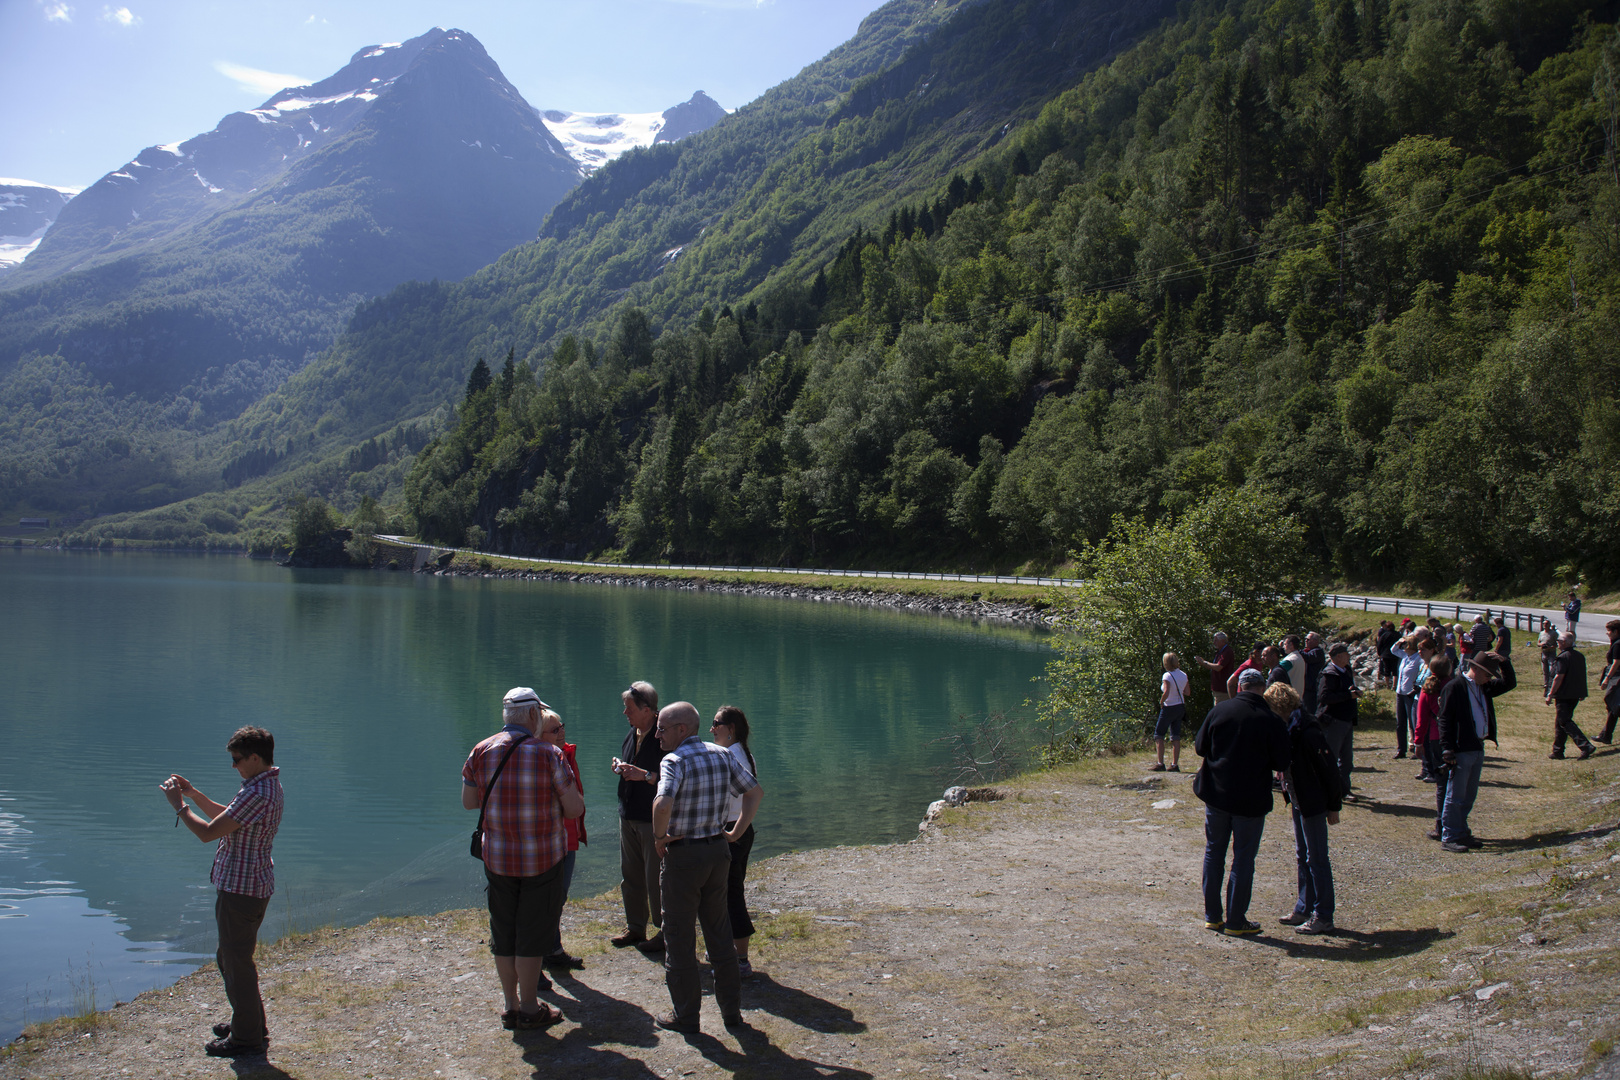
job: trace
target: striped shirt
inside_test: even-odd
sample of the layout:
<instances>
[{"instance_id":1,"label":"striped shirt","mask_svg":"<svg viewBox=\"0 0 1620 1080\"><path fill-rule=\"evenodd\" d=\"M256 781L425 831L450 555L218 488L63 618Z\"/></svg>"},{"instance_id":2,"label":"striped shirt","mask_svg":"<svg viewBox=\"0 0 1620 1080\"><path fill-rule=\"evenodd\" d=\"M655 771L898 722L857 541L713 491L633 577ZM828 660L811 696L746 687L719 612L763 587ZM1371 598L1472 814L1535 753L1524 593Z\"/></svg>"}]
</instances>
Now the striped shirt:
<instances>
[{"instance_id":1,"label":"striped shirt","mask_svg":"<svg viewBox=\"0 0 1620 1080\"><path fill-rule=\"evenodd\" d=\"M698 840L722 833L729 795L740 796L758 786L754 778L732 753L714 744L705 743L694 734L662 759L657 796L674 800L668 830L669 837Z\"/></svg>"},{"instance_id":2,"label":"striped shirt","mask_svg":"<svg viewBox=\"0 0 1620 1080\"><path fill-rule=\"evenodd\" d=\"M271 848L283 814L283 790L279 782L279 767L271 766L245 782L223 813L242 826L219 839L210 879L218 891L267 898L274 893L274 875Z\"/></svg>"},{"instance_id":3,"label":"striped shirt","mask_svg":"<svg viewBox=\"0 0 1620 1080\"><path fill-rule=\"evenodd\" d=\"M558 793L574 784L574 777L559 748L532 736L520 744L498 778L492 793L488 791L489 782L515 738L530 734L523 726L511 725L476 745L461 770L464 784L478 789L481 800L487 792L482 839L483 862L492 873L513 877L535 877L557 864L566 854L566 836Z\"/></svg>"}]
</instances>

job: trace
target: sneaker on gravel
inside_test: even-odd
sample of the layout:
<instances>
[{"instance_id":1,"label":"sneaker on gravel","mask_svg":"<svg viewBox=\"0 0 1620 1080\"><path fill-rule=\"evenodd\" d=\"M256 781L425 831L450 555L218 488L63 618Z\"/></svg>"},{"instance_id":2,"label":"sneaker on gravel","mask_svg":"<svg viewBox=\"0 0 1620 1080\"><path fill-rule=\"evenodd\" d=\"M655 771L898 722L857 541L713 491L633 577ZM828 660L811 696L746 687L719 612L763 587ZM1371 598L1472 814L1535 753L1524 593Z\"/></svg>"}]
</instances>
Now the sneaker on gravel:
<instances>
[{"instance_id":1,"label":"sneaker on gravel","mask_svg":"<svg viewBox=\"0 0 1620 1080\"><path fill-rule=\"evenodd\" d=\"M1226 924L1223 932L1229 936L1249 936L1259 934L1263 928L1257 923L1245 920Z\"/></svg>"},{"instance_id":2,"label":"sneaker on gravel","mask_svg":"<svg viewBox=\"0 0 1620 1080\"><path fill-rule=\"evenodd\" d=\"M637 949L644 953L662 953L665 949L665 941L664 936L661 931L651 938L636 945Z\"/></svg>"},{"instance_id":3,"label":"sneaker on gravel","mask_svg":"<svg viewBox=\"0 0 1620 1080\"><path fill-rule=\"evenodd\" d=\"M647 940L644 930L628 929L620 935L610 938L610 944L617 948L622 948L642 943Z\"/></svg>"},{"instance_id":4,"label":"sneaker on gravel","mask_svg":"<svg viewBox=\"0 0 1620 1080\"><path fill-rule=\"evenodd\" d=\"M265 1044L261 1043L254 1044L239 1042L229 1038L218 1038L206 1042L205 1051L209 1056L220 1057L262 1056L265 1052Z\"/></svg>"},{"instance_id":5,"label":"sneaker on gravel","mask_svg":"<svg viewBox=\"0 0 1620 1080\"><path fill-rule=\"evenodd\" d=\"M1468 853L1472 850L1465 844L1453 841L1443 841L1441 845L1442 849L1449 852L1458 853Z\"/></svg>"},{"instance_id":6,"label":"sneaker on gravel","mask_svg":"<svg viewBox=\"0 0 1620 1080\"><path fill-rule=\"evenodd\" d=\"M699 1024L695 1022L690 1023L680 1020L673 1012L658 1016L655 1020L656 1027L684 1034L697 1034L701 1031Z\"/></svg>"},{"instance_id":7,"label":"sneaker on gravel","mask_svg":"<svg viewBox=\"0 0 1620 1080\"><path fill-rule=\"evenodd\" d=\"M1207 919L1204 925L1207 930L1216 931L1224 930L1225 924L1224 920L1218 919Z\"/></svg>"},{"instance_id":8,"label":"sneaker on gravel","mask_svg":"<svg viewBox=\"0 0 1620 1080\"><path fill-rule=\"evenodd\" d=\"M753 978L754 972L750 961L746 959L739 959L739 969L740 977L744 979Z\"/></svg>"},{"instance_id":9,"label":"sneaker on gravel","mask_svg":"<svg viewBox=\"0 0 1620 1080\"><path fill-rule=\"evenodd\" d=\"M1314 935L1329 934L1334 931L1334 924L1329 920L1325 920L1317 916L1312 916L1309 920L1295 928L1295 933L1303 935Z\"/></svg>"},{"instance_id":10,"label":"sneaker on gravel","mask_svg":"<svg viewBox=\"0 0 1620 1080\"><path fill-rule=\"evenodd\" d=\"M1479 849L1484 846L1484 842L1475 836L1470 836L1461 841L1465 846L1471 849Z\"/></svg>"},{"instance_id":11,"label":"sneaker on gravel","mask_svg":"<svg viewBox=\"0 0 1620 1080\"><path fill-rule=\"evenodd\" d=\"M1278 921L1282 924L1292 926L1300 926L1309 920L1310 916L1305 913L1301 913L1296 911L1280 917Z\"/></svg>"}]
</instances>

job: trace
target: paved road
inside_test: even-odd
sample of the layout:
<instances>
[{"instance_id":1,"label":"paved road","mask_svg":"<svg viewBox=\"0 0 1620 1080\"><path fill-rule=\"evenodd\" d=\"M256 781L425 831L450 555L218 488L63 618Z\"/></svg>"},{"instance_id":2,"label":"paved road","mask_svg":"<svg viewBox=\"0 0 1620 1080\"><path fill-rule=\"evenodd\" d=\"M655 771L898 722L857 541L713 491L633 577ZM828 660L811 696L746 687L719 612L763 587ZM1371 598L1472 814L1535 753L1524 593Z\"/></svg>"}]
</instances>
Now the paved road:
<instances>
[{"instance_id":1,"label":"paved road","mask_svg":"<svg viewBox=\"0 0 1620 1080\"><path fill-rule=\"evenodd\" d=\"M708 566L677 564L623 564L501 556L516 561L552 566L570 566L605 572L632 570L685 570L707 572L808 575L847 578L944 581L1070 587L1080 583L1075 579L1039 577L868 570L807 569L778 567ZM1330 593L1327 599L1331 607L1393 613L1423 618L1431 614L1443 619L1470 623L1477 612L1506 613L1507 625L1522 634L1532 623L1538 628L1542 618L1550 619L1560 631L1564 627L1562 611L1536 608L1514 608ZM1590 644L1607 644L1604 623L1620 615L1584 612L1577 629L1579 641ZM384 540L426 550L451 550L440 546L420 544L399 536L378 536ZM454 549L476 554L468 549Z\"/></svg>"}]
</instances>

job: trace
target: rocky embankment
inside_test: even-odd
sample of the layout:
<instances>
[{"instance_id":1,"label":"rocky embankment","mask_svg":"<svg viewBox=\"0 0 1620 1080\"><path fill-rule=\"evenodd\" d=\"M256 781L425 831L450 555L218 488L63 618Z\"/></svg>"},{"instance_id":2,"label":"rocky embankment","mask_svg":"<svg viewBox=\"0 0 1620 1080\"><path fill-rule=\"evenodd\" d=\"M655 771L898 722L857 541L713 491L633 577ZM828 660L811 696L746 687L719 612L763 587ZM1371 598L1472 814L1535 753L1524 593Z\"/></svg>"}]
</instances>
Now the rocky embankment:
<instances>
[{"instance_id":1,"label":"rocky embankment","mask_svg":"<svg viewBox=\"0 0 1620 1080\"><path fill-rule=\"evenodd\" d=\"M545 569L525 570L473 568L451 562L429 561L416 572L438 576L457 576L579 583L625 587L677 589L877 607L979 620L1048 626L1052 617L1045 602L1035 601L1027 603L906 593L837 586L814 586L628 573L581 572Z\"/></svg>"}]
</instances>

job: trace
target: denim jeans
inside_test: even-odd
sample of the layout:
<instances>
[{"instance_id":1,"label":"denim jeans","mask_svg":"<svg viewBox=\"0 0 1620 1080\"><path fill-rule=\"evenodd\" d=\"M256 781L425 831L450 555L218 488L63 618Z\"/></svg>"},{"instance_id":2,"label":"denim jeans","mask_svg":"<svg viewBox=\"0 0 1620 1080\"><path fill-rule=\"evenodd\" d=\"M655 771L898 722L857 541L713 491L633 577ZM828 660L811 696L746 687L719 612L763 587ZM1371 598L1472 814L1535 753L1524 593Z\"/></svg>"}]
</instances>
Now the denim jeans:
<instances>
[{"instance_id":1,"label":"denim jeans","mask_svg":"<svg viewBox=\"0 0 1620 1080\"><path fill-rule=\"evenodd\" d=\"M1415 728L1416 708L1416 694L1398 694L1396 704L1396 729L1398 754L1404 754L1408 752L1409 732Z\"/></svg>"},{"instance_id":2,"label":"denim jeans","mask_svg":"<svg viewBox=\"0 0 1620 1080\"><path fill-rule=\"evenodd\" d=\"M1231 874L1226 883L1224 894L1224 920L1230 925L1245 921L1252 891L1255 859L1263 832L1264 817L1237 816L1206 805L1206 847L1203 864L1202 881L1207 920L1213 922L1223 921L1222 878L1226 870L1226 855L1229 842L1232 850Z\"/></svg>"},{"instance_id":3,"label":"denim jeans","mask_svg":"<svg viewBox=\"0 0 1620 1080\"><path fill-rule=\"evenodd\" d=\"M1314 915L1329 923L1333 922L1335 907L1335 897L1328 845L1328 825L1326 812L1304 818L1296 806L1292 813L1296 843L1298 897L1295 908L1295 915Z\"/></svg>"},{"instance_id":4,"label":"denim jeans","mask_svg":"<svg viewBox=\"0 0 1620 1080\"><path fill-rule=\"evenodd\" d=\"M560 926L560 917L568 896L578 852L576 850L566 852L561 864L561 883L562 903L557 906L558 921L550 937L550 944L545 953L546 957L556 955L563 951Z\"/></svg>"},{"instance_id":5,"label":"denim jeans","mask_svg":"<svg viewBox=\"0 0 1620 1080\"><path fill-rule=\"evenodd\" d=\"M1340 771L1343 792L1347 794L1351 791L1351 775L1353 768L1353 748L1354 726L1347 721L1337 720L1330 720L1322 724L1322 729L1330 750L1334 753Z\"/></svg>"},{"instance_id":6,"label":"denim jeans","mask_svg":"<svg viewBox=\"0 0 1620 1080\"><path fill-rule=\"evenodd\" d=\"M1456 752L1455 761L1448 770L1441 827L1443 841L1460 842L1472 836L1468 824L1468 817L1475 801L1483 763L1483 750Z\"/></svg>"}]
</instances>

